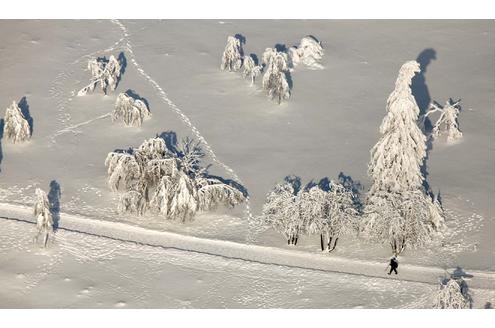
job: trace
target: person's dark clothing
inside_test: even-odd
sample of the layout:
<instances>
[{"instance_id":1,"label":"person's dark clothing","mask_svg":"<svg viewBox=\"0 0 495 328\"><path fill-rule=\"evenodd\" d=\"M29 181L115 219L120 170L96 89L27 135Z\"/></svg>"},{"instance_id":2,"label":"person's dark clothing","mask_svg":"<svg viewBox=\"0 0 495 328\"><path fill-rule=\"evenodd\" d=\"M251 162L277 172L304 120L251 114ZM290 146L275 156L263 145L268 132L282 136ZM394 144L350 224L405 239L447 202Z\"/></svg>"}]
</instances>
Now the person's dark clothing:
<instances>
[{"instance_id":1,"label":"person's dark clothing","mask_svg":"<svg viewBox=\"0 0 495 328\"><path fill-rule=\"evenodd\" d=\"M392 258L390 261L390 272L388 274L390 275L394 270L395 274L398 274L397 270L398 266L399 265L397 260L396 258Z\"/></svg>"}]
</instances>

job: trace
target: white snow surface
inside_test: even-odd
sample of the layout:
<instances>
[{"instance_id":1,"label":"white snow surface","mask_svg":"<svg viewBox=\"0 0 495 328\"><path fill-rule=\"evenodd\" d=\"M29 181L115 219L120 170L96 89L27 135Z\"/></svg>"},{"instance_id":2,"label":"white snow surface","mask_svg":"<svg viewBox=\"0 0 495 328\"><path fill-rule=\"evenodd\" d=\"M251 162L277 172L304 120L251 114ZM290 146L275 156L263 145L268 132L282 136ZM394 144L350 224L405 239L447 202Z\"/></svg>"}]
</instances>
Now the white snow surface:
<instances>
[{"instance_id":1,"label":"white snow surface","mask_svg":"<svg viewBox=\"0 0 495 328\"><path fill-rule=\"evenodd\" d=\"M32 138L23 144L0 143L0 216L35 219L4 204L33 205L36 187L49 191L53 179L61 185L59 228L52 245L44 251L31 245L35 225L0 219L2 257L0 261L0 307L429 307L442 270L459 266L473 275L476 308L494 300L490 284L479 278L495 270L495 217L494 132L495 117L493 93L495 82L495 23L491 21L294 21L224 21L223 25L214 20L114 21L0 21L0 52L0 91L3 107L25 96L33 122ZM261 233L251 228L268 192L287 175L295 174L305 181L336 178L341 171L369 189L367 171L371 148L380 139L378 128L385 113L386 99L393 89L398 70L405 61L418 59L424 66L413 90L419 97L418 105L433 99L462 98L459 122L464 138L452 145L435 141L427 159L428 181L434 192L440 191L449 229L443 246L420 250L406 250L401 259L399 280L387 278L384 271L390 251L388 246L366 244L354 236L343 236L333 254L320 254L318 236L302 237L296 248L287 246L283 237L270 229ZM194 222L181 225L156 216L139 217L117 214L117 195L108 189L104 161L108 152L140 145L144 140L170 130L179 138L191 136L203 142L214 174L237 181L247 189L250 197L246 207L200 214ZM262 55L265 48L284 43L289 48L307 34L316 35L325 49L321 71L298 66L292 73L291 99L279 105L268 100L258 80L253 87L237 73L218 69L227 36L239 33L245 36L244 53ZM87 83L86 63L90 57L116 55L123 51L128 62L117 89L105 96L99 92L76 98L77 91ZM127 129L111 122L111 112L118 94L128 89L136 90L149 102L152 118L139 128ZM167 232L184 238L197 248L170 249L128 242L142 235L138 227L160 234ZM217 256L221 246L205 251L198 246L212 247L208 242L233 242L243 249L269 252L266 261L240 256L231 259ZM89 218L96 218L108 228L120 221L129 237L117 240L87 235L87 229L101 229ZM80 232L66 231L65 217L77 217ZM333 272L340 260L355 264L341 273ZM419 268L434 268L432 272L407 272L407 264ZM433 48L437 58L428 63L423 55ZM365 261L382 265L371 275ZM166 234L158 238L170 244L174 238ZM326 266L323 271L313 271L314 264ZM197 245L192 236L206 241ZM297 268L288 265L297 257Z\"/></svg>"}]
</instances>

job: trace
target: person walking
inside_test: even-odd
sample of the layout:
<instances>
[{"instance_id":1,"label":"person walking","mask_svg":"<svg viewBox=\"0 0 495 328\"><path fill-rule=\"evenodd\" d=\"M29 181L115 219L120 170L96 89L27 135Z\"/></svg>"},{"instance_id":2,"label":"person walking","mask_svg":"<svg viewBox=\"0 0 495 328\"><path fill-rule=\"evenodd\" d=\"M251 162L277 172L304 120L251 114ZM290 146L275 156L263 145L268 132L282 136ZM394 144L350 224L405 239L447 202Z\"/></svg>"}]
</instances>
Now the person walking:
<instances>
[{"instance_id":1,"label":"person walking","mask_svg":"<svg viewBox=\"0 0 495 328\"><path fill-rule=\"evenodd\" d=\"M394 256L390 261L389 265L390 267L390 272L387 274L390 275L394 270L395 274L398 274L397 269L399 265L399 263L396 257Z\"/></svg>"}]
</instances>

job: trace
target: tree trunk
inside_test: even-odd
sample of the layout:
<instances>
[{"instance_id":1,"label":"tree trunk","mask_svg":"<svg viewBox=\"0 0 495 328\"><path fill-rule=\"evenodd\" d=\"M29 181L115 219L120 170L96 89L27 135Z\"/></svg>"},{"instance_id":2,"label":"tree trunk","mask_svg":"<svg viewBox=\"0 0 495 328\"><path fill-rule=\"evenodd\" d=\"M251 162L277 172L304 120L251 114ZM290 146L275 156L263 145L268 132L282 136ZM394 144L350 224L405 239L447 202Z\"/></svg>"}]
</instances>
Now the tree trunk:
<instances>
[{"instance_id":1,"label":"tree trunk","mask_svg":"<svg viewBox=\"0 0 495 328\"><path fill-rule=\"evenodd\" d=\"M295 238L294 245L297 245L298 237L296 236Z\"/></svg>"},{"instance_id":2,"label":"tree trunk","mask_svg":"<svg viewBox=\"0 0 495 328\"><path fill-rule=\"evenodd\" d=\"M334 245L333 246L329 251L329 252L333 251L336 247L337 246L338 238L335 238Z\"/></svg>"},{"instance_id":3,"label":"tree trunk","mask_svg":"<svg viewBox=\"0 0 495 328\"><path fill-rule=\"evenodd\" d=\"M324 251L324 245L323 238L323 234L320 234L320 240L321 246L321 250Z\"/></svg>"},{"instance_id":4,"label":"tree trunk","mask_svg":"<svg viewBox=\"0 0 495 328\"><path fill-rule=\"evenodd\" d=\"M330 249L331 248L331 244L333 237L331 236L329 236L327 247L329 247L326 249Z\"/></svg>"}]
</instances>

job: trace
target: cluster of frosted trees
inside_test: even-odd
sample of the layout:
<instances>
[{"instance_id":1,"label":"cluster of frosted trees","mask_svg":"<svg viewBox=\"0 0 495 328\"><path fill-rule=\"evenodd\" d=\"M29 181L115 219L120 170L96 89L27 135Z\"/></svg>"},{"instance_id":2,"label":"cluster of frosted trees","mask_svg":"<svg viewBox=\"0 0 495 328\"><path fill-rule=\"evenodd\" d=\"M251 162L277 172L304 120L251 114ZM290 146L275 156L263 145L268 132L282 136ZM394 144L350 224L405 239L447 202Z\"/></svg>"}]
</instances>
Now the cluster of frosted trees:
<instances>
[{"instance_id":1,"label":"cluster of frosted trees","mask_svg":"<svg viewBox=\"0 0 495 328\"><path fill-rule=\"evenodd\" d=\"M286 177L283 183L277 185L267 196L267 200L263 207L262 217L265 223L271 226L285 237L289 245L296 245L300 235L320 234L321 249L330 251L334 250L340 237L355 230L356 226L357 210L355 204L355 196L351 190L338 182L331 181L327 184L309 184L302 189L300 179L296 177Z\"/></svg>"},{"instance_id":2,"label":"cluster of frosted trees","mask_svg":"<svg viewBox=\"0 0 495 328\"><path fill-rule=\"evenodd\" d=\"M22 143L29 140L31 136L31 129L29 123L27 119L23 114L18 104L14 101L11 106L6 109L4 120L3 133L3 137L7 140L13 143Z\"/></svg>"},{"instance_id":3,"label":"cluster of frosted trees","mask_svg":"<svg viewBox=\"0 0 495 328\"><path fill-rule=\"evenodd\" d=\"M241 39L240 37L229 36L227 39L227 44L222 55L221 70L238 71L242 69L242 77L251 79L251 85L253 85L256 78L263 73L262 86L269 98L275 101L279 104L283 101L290 99L290 70L299 64L303 64L310 67L322 67L318 62L322 59L323 53L323 49L320 42L311 36L304 37L301 41L300 45L291 47L288 51L280 51L275 48L266 48L262 56L262 64L257 63L257 57L254 53L244 57Z\"/></svg>"},{"instance_id":4,"label":"cluster of frosted trees","mask_svg":"<svg viewBox=\"0 0 495 328\"><path fill-rule=\"evenodd\" d=\"M91 74L90 83L78 92L78 96L82 96L94 91L94 90L99 83L101 91L106 95L108 87L112 91L116 90L117 85L120 80L123 68L123 60L112 55L107 60L106 57L101 57L90 59L87 67Z\"/></svg>"},{"instance_id":5,"label":"cluster of frosted trees","mask_svg":"<svg viewBox=\"0 0 495 328\"><path fill-rule=\"evenodd\" d=\"M184 222L192 220L197 212L210 210L220 205L232 207L244 201L245 197L241 191L219 178L209 175L201 165L201 158L205 156L199 145L187 137L180 145L171 149L167 148L165 141L159 137L146 140L136 149L109 153L104 164L108 167L108 184L112 190L120 192L119 211L142 215L148 211L161 214L170 220Z\"/></svg>"},{"instance_id":6,"label":"cluster of frosted trees","mask_svg":"<svg viewBox=\"0 0 495 328\"><path fill-rule=\"evenodd\" d=\"M263 218L287 238L290 244L294 244L300 234L323 233L327 234L329 243L355 227L359 228L360 235L372 241L389 244L395 256L399 254L407 247L413 248L425 246L444 229L444 213L439 201L426 190L421 169L426 155L426 137L418 125L419 109L411 90L411 79L421 70L417 61L409 61L402 66L395 84L395 88L387 100L387 113L380 127L381 138L371 150L371 159L367 170L372 182L364 204L363 213L358 212L354 206L352 191L342 185L332 182L329 191L325 191L318 187L299 189L289 180L279 185L268 195L263 211ZM441 118L440 122L453 122L456 103L452 103L441 112L446 118ZM338 223L338 228L333 227L332 223ZM440 131L440 126L433 132Z\"/></svg>"}]
</instances>

